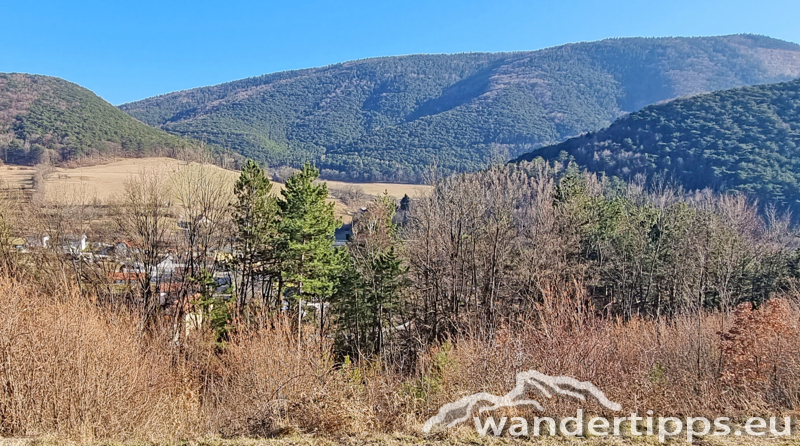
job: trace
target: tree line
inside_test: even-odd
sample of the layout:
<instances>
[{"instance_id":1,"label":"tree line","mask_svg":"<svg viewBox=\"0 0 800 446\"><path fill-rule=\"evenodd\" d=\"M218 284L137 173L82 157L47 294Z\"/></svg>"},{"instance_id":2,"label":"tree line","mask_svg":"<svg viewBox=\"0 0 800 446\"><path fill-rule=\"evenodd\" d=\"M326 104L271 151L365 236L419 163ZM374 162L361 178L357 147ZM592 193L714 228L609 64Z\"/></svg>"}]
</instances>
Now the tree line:
<instances>
[{"instance_id":1,"label":"tree line","mask_svg":"<svg viewBox=\"0 0 800 446\"><path fill-rule=\"evenodd\" d=\"M43 202L27 211L24 224L7 209L2 233L4 269L57 288L75 280L83 293L107 307L140 313L144 331L169 318L176 347L184 343L189 325L211 331L221 347L232 334L274 327L279 319L289 322L300 346L324 346L332 339L337 358L372 359L403 365L414 361L414 352L449 339L493 339L499 331L532 323L546 330L553 324L580 325L586 317L668 320L676 316L711 311L729 312L744 301L759 305L772 296L795 287L800 259L796 236L788 217L758 211L757 205L741 195L720 195L707 190L690 193L640 182L622 183L571 168L563 170L543 162L499 166L477 173L432 179L433 190L414 199L379 196L355 216L348 242L339 247L333 241L340 224L325 183L318 182L319 171L309 163L289 177L279 191L256 161L246 162L234 183L222 173L191 164L169 177L146 172L130 180L122 197L111 207L85 202ZM77 251L57 250L71 234L85 233L102 224L126 253L102 261ZM20 225L48 236L50 249L19 253L9 247ZM119 264L125 265L132 284L123 294L109 278L120 274Z\"/></svg>"}]
</instances>

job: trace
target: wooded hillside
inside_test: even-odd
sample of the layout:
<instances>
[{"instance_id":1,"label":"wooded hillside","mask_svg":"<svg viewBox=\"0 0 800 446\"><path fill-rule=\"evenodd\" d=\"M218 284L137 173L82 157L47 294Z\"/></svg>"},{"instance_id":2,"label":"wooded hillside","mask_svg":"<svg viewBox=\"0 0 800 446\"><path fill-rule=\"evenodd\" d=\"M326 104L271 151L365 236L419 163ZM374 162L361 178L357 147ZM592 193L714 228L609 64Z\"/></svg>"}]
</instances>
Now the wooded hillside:
<instances>
[{"instance_id":1,"label":"wooded hillside","mask_svg":"<svg viewBox=\"0 0 800 446\"><path fill-rule=\"evenodd\" d=\"M168 131L220 145L257 160L298 166L309 159L321 167L323 177L368 180L418 181L428 165L436 164L446 172L478 170L493 161L502 161L582 133L603 128L622 115L657 102L682 96L746 85L784 81L800 76L800 46L762 36L737 35L699 38L630 38L564 45L533 52L398 56L354 61L325 67L278 73L164 95L124 105L120 108L142 121Z\"/></svg>"},{"instance_id":2,"label":"wooded hillside","mask_svg":"<svg viewBox=\"0 0 800 446\"><path fill-rule=\"evenodd\" d=\"M0 73L0 158L3 162L16 164L57 163L67 161L98 161L101 157L116 156L137 157L151 155L159 155L183 158L204 151L203 144L153 128L131 117L88 90L73 83L54 77L15 73Z\"/></svg>"},{"instance_id":3,"label":"wooded hillside","mask_svg":"<svg viewBox=\"0 0 800 446\"><path fill-rule=\"evenodd\" d=\"M519 160L528 160L540 157L549 161L575 161L580 167L629 180L640 173L650 180L658 177L687 189L702 189L707 187L720 191L738 191L761 200L763 204L775 204L781 209L800 210L800 80L790 82L721 91L649 107L621 119L606 129L526 154Z\"/></svg>"}]
</instances>

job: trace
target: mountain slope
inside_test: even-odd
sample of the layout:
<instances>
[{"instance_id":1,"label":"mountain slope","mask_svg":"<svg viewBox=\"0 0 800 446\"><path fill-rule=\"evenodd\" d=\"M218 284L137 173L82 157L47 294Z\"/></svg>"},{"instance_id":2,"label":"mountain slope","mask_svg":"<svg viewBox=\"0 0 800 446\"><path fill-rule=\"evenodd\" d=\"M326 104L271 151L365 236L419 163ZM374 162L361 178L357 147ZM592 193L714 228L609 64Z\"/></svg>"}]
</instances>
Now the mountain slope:
<instances>
[{"instance_id":1,"label":"mountain slope","mask_svg":"<svg viewBox=\"0 0 800 446\"><path fill-rule=\"evenodd\" d=\"M689 189L712 188L718 190L737 190L759 198L765 203L775 203L780 207L793 209L796 216L800 210L800 79L790 82L726 90L651 106L619 120L606 129L534 151L521 157L516 161L540 158L550 161L574 160L578 165L593 171L629 179L638 174L650 177L659 174Z\"/></svg>"},{"instance_id":2,"label":"mountain slope","mask_svg":"<svg viewBox=\"0 0 800 446\"><path fill-rule=\"evenodd\" d=\"M151 127L134 119L86 89L75 84L53 77L15 73L0 73L0 155L5 163L32 164L47 161L55 163L110 155L141 156L157 154L175 156L200 149L200 144Z\"/></svg>"},{"instance_id":3,"label":"mountain slope","mask_svg":"<svg viewBox=\"0 0 800 446\"><path fill-rule=\"evenodd\" d=\"M173 93L123 105L121 109L144 122L172 132L223 145L247 156L272 163L296 163L308 159L314 160L328 178L344 177L360 180L416 180L431 162L448 171L475 170L498 158L516 156L536 148L604 127L623 114L653 103L681 96L745 85L784 81L800 76L800 45L758 36L740 35L700 38L629 38L566 45L533 52L402 56L355 61L325 67L272 74L213 86Z\"/></svg>"}]
</instances>

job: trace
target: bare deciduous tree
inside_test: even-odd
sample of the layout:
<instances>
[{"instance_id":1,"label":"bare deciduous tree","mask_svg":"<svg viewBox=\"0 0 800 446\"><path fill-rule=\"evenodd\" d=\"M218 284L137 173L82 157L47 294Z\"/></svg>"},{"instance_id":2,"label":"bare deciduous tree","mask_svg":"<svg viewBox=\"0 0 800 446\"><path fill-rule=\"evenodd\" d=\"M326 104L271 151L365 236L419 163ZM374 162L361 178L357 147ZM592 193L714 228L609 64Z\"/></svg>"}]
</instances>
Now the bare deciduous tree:
<instances>
[{"instance_id":1,"label":"bare deciduous tree","mask_svg":"<svg viewBox=\"0 0 800 446\"><path fill-rule=\"evenodd\" d=\"M200 283L205 280L214 279L217 271L217 262L232 234L232 226L230 206L233 199L232 180L225 172L206 164L189 163L181 166L172 176L170 184L176 207L175 212L179 214L178 223L180 234L178 241L176 257L183 266L171 280L181 285L177 287L177 301L175 305L174 339L179 342L183 331L181 326L194 294L208 292L208 284Z\"/></svg>"},{"instance_id":2,"label":"bare deciduous tree","mask_svg":"<svg viewBox=\"0 0 800 446\"><path fill-rule=\"evenodd\" d=\"M122 235L129 241L132 248L131 252L132 266L137 278L140 294L140 309L144 326L150 322L158 303L157 294L162 275L160 264L167 259L170 239L175 229L175 220L172 214L171 197L167 176L159 172L141 172L138 176L132 177L125 182L125 190L117 205L115 219Z\"/></svg>"}]
</instances>

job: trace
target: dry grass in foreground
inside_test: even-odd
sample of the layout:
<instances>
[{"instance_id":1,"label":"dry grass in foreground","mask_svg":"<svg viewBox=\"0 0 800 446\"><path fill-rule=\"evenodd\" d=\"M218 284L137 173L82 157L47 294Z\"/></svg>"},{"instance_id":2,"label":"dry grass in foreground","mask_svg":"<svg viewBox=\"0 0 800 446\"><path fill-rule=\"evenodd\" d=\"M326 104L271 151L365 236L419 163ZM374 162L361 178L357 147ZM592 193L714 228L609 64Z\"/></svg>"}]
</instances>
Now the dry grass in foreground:
<instances>
[{"instance_id":1,"label":"dry grass in foreground","mask_svg":"<svg viewBox=\"0 0 800 446\"><path fill-rule=\"evenodd\" d=\"M102 442L90 443L99 445L140 446L158 445L171 446L345 446L396 446L419 445L444 446L468 445L481 446L504 446L525 445L550 446L646 445L660 445L656 439L620 437L601 438L578 438L556 437L533 439L518 439L503 437L482 437L466 432L460 432L446 437L424 437L402 434L371 434L360 436L345 436L329 438L305 434L288 435L280 438L258 439L244 437L229 439L211 437L185 442L164 442L154 443L137 441L133 442ZM715 437L696 441L692 444L701 444L707 446L728 446L745 444L753 446L793 446L800 445L800 437L776 438L749 438L744 441L735 437ZM9 438L0 440L0 446L28 446L73 445L72 442L48 438ZM683 439L667 440L666 444L689 444Z\"/></svg>"},{"instance_id":2,"label":"dry grass in foreground","mask_svg":"<svg viewBox=\"0 0 800 446\"><path fill-rule=\"evenodd\" d=\"M423 351L413 372L401 374L379 364L338 366L311 329L299 348L289 319L276 318L272 326L253 332L234 333L224 347L214 343L205 332L192 332L181 350L156 326L144 332L137 317L120 311L112 312L74 291L51 296L30 285L3 278L0 284L0 431L8 438L31 438L56 443L140 442L146 444L173 444L184 440L202 444L459 444L518 444L512 439L480 439L468 428L427 437L420 434L421 424L443 404L480 390L504 395L512 386L515 373L529 369L591 381L628 412L654 410L658 416L743 416L792 413L800 394L800 332L797 325L800 313L785 300L776 300L756 311L741 307L730 319L717 314L677 317L669 322L587 319L577 323L554 319L530 324L518 330L503 330L494 341L462 339ZM545 400L548 416L570 416L577 407L609 416L600 406L565 400ZM577 441L549 437L533 444L608 444L601 440ZM708 444L735 444L734 440L708 438ZM276 438L272 440L242 440L238 438Z\"/></svg>"}]
</instances>

